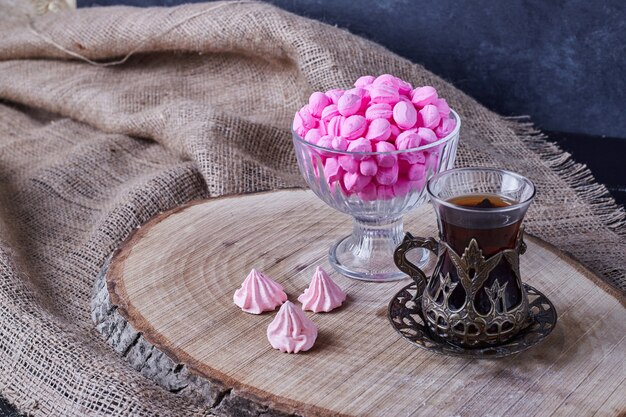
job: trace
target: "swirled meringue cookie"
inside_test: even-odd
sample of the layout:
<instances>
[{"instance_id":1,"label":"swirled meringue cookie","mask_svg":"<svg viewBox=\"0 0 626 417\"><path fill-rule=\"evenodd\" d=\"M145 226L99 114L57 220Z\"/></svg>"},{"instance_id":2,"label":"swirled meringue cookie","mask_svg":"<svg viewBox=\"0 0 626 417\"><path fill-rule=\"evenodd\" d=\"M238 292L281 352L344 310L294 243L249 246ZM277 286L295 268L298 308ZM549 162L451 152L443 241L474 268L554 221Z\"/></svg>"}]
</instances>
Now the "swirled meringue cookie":
<instances>
[{"instance_id":1,"label":"swirled meringue cookie","mask_svg":"<svg viewBox=\"0 0 626 417\"><path fill-rule=\"evenodd\" d=\"M316 325L307 317L303 310L287 300L279 310L276 316L267 329L267 338L273 348L286 353L296 353L309 350L314 344L318 333Z\"/></svg>"},{"instance_id":2,"label":"swirled meringue cookie","mask_svg":"<svg viewBox=\"0 0 626 417\"><path fill-rule=\"evenodd\" d=\"M235 304L245 312L255 314L259 314L266 311L272 311L285 302L288 298L282 286L256 269L252 269L242 284L240 288L235 291L233 298Z\"/></svg>"},{"instance_id":3,"label":"swirled meringue cookie","mask_svg":"<svg viewBox=\"0 0 626 417\"><path fill-rule=\"evenodd\" d=\"M316 313L323 312L328 312L342 305L346 298L346 294L321 267L318 266L309 286L298 299L302 304L304 310L309 310Z\"/></svg>"}]
</instances>

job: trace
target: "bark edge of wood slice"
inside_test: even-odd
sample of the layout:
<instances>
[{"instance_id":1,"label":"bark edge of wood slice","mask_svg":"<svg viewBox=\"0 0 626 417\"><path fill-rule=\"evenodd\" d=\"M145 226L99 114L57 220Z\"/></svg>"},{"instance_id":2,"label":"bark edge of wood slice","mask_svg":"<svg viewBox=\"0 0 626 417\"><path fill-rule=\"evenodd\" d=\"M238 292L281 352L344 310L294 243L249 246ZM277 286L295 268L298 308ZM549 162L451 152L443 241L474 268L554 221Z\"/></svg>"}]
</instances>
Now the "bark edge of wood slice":
<instances>
[{"instance_id":1,"label":"bark edge of wood slice","mask_svg":"<svg viewBox=\"0 0 626 417\"><path fill-rule=\"evenodd\" d=\"M626 312L621 301L594 284L601 280L570 257L541 240L527 236L528 250L521 260L522 280L538 288L552 300L560 316L554 332L541 345L513 357L487 361L477 361L443 356L420 350L400 338L386 319L387 302L409 280L388 284L366 283L342 277L327 264L326 256L329 244L350 231L350 218L329 208L308 190L286 190L224 197L192 202L158 215L136 230L108 260L97 280L92 301L92 316L97 328L115 350L126 358L130 365L165 388L223 415L291 415L429 415L438 410L453 414L461 411L489 412L489 398L508 387L517 394L505 399L505 415L526 415L531 409L545 412L582 411L618 413L626 409L626 400L614 395L626 388L626 378L612 378L607 394L590 400L586 390L604 376L597 369L619 370L626 359L626 354L617 335L626 333ZM322 265L349 295L348 303L333 313L310 315L320 330L316 346L309 352L292 356L271 349L264 332L275 313L249 316L232 303L232 294L253 266L282 283L292 302L307 286L315 266ZM428 204L405 215L405 229L415 235L436 236L436 219ZM553 369L571 402L553 403L554 390L545 369ZM450 388L471 381L481 385L476 395ZM575 367L582 363L594 364L582 370ZM535 381L527 388L520 381ZM598 356L608 350L618 354Z\"/></svg>"}]
</instances>

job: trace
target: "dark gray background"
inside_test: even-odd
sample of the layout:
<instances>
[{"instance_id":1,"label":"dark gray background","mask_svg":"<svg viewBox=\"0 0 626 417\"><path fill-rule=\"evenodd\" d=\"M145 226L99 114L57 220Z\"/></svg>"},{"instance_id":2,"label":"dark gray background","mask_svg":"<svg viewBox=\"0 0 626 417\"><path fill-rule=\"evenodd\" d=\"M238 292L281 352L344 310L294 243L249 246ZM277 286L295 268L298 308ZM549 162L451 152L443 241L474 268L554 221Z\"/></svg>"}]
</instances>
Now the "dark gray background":
<instances>
[{"instance_id":1,"label":"dark gray background","mask_svg":"<svg viewBox=\"0 0 626 417\"><path fill-rule=\"evenodd\" d=\"M442 0L429 2L412 0L270 0L269 2L292 12L346 28L354 33L375 41L443 77L490 108L506 115L530 115L538 126L546 130L626 139L626 0L593 1L585 0L520 0L500 1L484 0L464 1ZM140 6L159 5L172 5L189 2L184 0L78 0L78 6L123 4Z\"/></svg>"}]
</instances>

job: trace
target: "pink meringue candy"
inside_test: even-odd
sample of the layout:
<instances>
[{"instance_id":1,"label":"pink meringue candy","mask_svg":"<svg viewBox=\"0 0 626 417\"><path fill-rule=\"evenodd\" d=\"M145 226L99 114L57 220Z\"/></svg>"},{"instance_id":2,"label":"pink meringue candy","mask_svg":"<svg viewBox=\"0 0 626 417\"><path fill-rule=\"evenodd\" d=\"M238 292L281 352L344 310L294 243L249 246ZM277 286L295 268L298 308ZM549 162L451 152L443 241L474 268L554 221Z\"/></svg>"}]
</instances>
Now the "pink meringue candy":
<instances>
[{"instance_id":1,"label":"pink meringue candy","mask_svg":"<svg viewBox=\"0 0 626 417\"><path fill-rule=\"evenodd\" d=\"M398 81L400 80L396 77L390 74L382 74L375 78L375 79L372 83L374 86L386 84L396 88L397 90L398 86Z\"/></svg>"},{"instance_id":2,"label":"pink meringue candy","mask_svg":"<svg viewBox=\"0 0 626 417\"><path fill-rule=\"evenodd\" d=\"M331 89L324 94L331 100L333 104L337 104L340 97L344 94L344 90L340 89Z\"/></svg>"},{"instance_id":3,"label":"pink meringue candy","mask_svg":"<svg viewBox=\"0 0 626 417\"><path fill-rule=\"evenodd\" d=\"M441 118L439 111L436 106L428 104L421 109L418 113L417 118L418 126L427 128L431 129L435 129L439 125Z\"/></svg>"},{"instance_id":4,"label":"pink meringue candy","mask_svg":"<svg viewBox=\"0 0 626 417\"><path fill-rule=\"evenodd\" d=\"M442 118L442 119L439 125L435 130L437 137L442 138L446 136L452 132L455 128L456 126L456 122L454 119L446 118Z\"/></svg>"},{"instance_id":5,"label":"pink meringue candy","mask_svg":"<svg viewBox=\"0 0 626 417\"><path fill-rule=\"evenodd\" d=\"M370 75L366 75L359 78L355 81L354 86L357 87L361 87L361 88L371 84L375 79L376 78Z\"/></svg>"},{"instance_id":6,"label":"pink meringue candy","mask_svg":"<svg viewBox=\"0 0 626 417\"><path fill-rule=\"evenodd\" d=\"M367 129L365 138L375 142L386 141L391 135L391 125L387 119L379 118L371 121L371 122Z\"/></svg>"},{"instance_id":7,"label":"pink meringue candy","mask_svg":"<svg viewBox=\"0 0 626 417\"><path fill-rule=\"evenodd\" d=\"M371 141L365 138L360 138L350 142L347 149L348 152L363 153L372 152L372 148ZM357 160L367 159L367 156L363 155L353 155L352 157Z\"/></svg>"},{"instance_id":8,"label":"pink meringue candy","mask_svg":"<svg viewBox=\"0 0 626 417\"><path fill-rule=\"evenodd\" d=\"M343 177L343 180L345 188L348 192L359 192L363 190L372 180L372 176L364 175L358 172L350 173L351 172L346 172Z\"/></svg>"},{"instance_id":9,"label":"pink meringue candy","mask_svg":"<svg viewBox=\"0 0 626 417\"><path fill-rule=\"evenodd\" d=\"M245 312L255 314L259 314L265 311L273 311L278 306L287 300L287 296L282 286L256 269L252 269L242 284L240 288L235 291L233 298L235 304Z\"/></svg>"},{"instance_id":10,"label":"pink meringue candy","mask_svg":"<svg viewBox=\"0 0 626 417\"><path fill-rule=\"evenodd\" d=\"M331 145L333 149L340 151L346 151L348 144L347 140L344 137L340 136L334 136L332 140Z\"/></svg>"},{"instance_id":11,"label":"pink meringue candy","mask_svg":"<svg viewBox=\"0 0 626 417\"><path fill-rule=\"evenodd\" d=\"M336 181L340 180L343 176L344 172L343 168L341 167L337 158L335 157L328 157L324 164L324 175L329 185Z\"/></svg>"},{"instance_id":12,"label":"pink meringue candy","mask_svg":"<svg viewBox=\"0 0 626 417\"><path fill-rule=\"evenodd\" d=\"M314 92L309 98L309 104L308 108L311 114L315 117L320 118L322 114L322 112L326 107L332 103L331 99L322 92Z\"/></svg>"},{"instance_id":13,"label":"pink meringue candy","mask_svg":"<svg viewBox=\"0 0 626 417\"><path fill-rule=\"evenodd\" d=\"M316 145L319 141L319 140L322 136L322 135L319 129L310 129L306 134L304 138L304 140L312 144Z\"/></svg>"},{"instance_id":14,"label":"pink meringue candy","mask_svg":"<svg viewBox=\"0 0 626 417\"><path fill-rule=\"evenodd\" d=\"M346 93L340 97L338 101L337 106L339 113L343 116L351 116L357 113L361 106L361 97L358 95Z\"/></svg>"},{"instance_id":15,"label":"pink meringue candy","mask_svg":"<svg viewBox=\"0 0 626 417\"><path fill-rule=\"evenodd\" d=\"M393 166L389 167L379 167L379 168L375 176L376 180L379 185L390 186L394 184L397 181L399 173L399 168L398 164L394 164Z\"/></svg>"},{"instance_id":16,"label":"pink meringue candy","mask_svg":"<svg viewBox=\"0 0 626 417\"><path fill-rule=\"evenodd\" d=\"M366 119L362 116L358 115L353 115L341 120L340 132L339 134L349 140L353 140L359 138L366 130L368 128Z\"/></svg>"},{"instance_id":17,"label":"pink meringue candy","mask_svg":"<svg viewBox=\"0 0 626 417\"><path fill-rule=\"evenodd\" d=\"M327 131L329 135L336 136L341 136L342 126L345 123L346 117L340 115L332 118L329 122L327 127Z\"/></svg>"},{"instance_id":18,"label":"pink meringue candy","mask_svg":"<svg viewBox=\"0 0 626 417\"><path fill-rule=\"evenodd\" d=\"M316 144L316 145L321 147L324 148L331 149L333 148L332 143L334 137L330 135L324 135L319 138ZM318 153L323 156L333 156L333 153L326 151L319 150Z\"/></svg>"},{"instance_id":19,"label":"pink meringue candy","mask_svg":"<svg viewBox=\"0 0 626 417\"><path fill-rule=\"evenodd\" d=\"M267 338L273 348L286 353L296 353L309 350L314 344L318 333L316 325L307 317L303 310L295 305L291 301L286 301L279 310L276 316L267 329Z\"/></svg>"},{"instance_id":20,"label":"pink meringue candy","mask_svg":"<svg viewBox=\"0 0 626 417\"><path fill-rule=\"evenodd\" d=\"M375 146L376 152L385 152L382 154L376 155L376 159L378 166L383 167L391 167L397 163L398 158L396 154L389 153L397 150L393 143L386 142L377 142Z\"/></svg>"},{"instance_id":21,"label":"pink meringue candy","mask_svg":"<svg viewBox=\"0 0 626 417\"><path fill-rule=\"evenodd\" d=\"M399 101L399 93L397 88L388 84L380 84L378 85L372 85L370 92L371 100L372 103L386 103L392 105Z\"/></svg>"},{"instance_id":22,"label":"pink meringue candy","mask_svg":"<svg viewBox=\"0 0 626 417\"><path fill-rule=\"evenodd\" d=\"M309 129L316 127L318 122L311 113L308 108L308 106L305 106L297 112L296 112L292 126L293 130L301 137L304 137Z\"/></svg>"},{"instance_id":23,"label":"pink meringue candy","mask_svg":"<svg viewBox=\"0 0 626 417\"><path fill-rule=\"evenodd\" d=\"M362 175L367 176L375 176L378 170L378 165L375 159L373 158L368 158L360 162L359 166L359 170ZM385 142L380 142L383 143L387 143Z\"/></svg>"},{"instance_id":24,"label":"pink meringue candy","mask_svg":"<svg viewBox=\"0 0 626 417\"><path fill-rule=\"evenodd\" d=\"M449 117L450 112L450 108L445 99L441 98L435 100L433 104L436 106L442 118L446 118Z\"/></svg>"},{"instance_id":25,"label":"pink meringue candy","mask_svg":"<svg viewBox=\"0 0 626 417\"><path fill-rule=\"evenodd\" d=\"M340 155L338 158L339 165L347 172L352 173L354 173L358 171L360 166L359 160L356 159L350 155Z\"/></svg>"},{"instance_id":26,"label":"pink meringue candy","mask_svg":"<svg viewBox=\"0 0 626 417\"><path fill-rule=\"evenodd\" d=\"M397 125L399 127L406 130L414 127L417 121L417 112L415 108L412 103L404 101L400 101L394 106L393 111L393 118Z\"/></svg>"},{"instance_id":27,"label":"pink meringue candy","mask_svg":"<svg viewBox=\"0 0 626 417\"><path fill-rule=\"evenodd\" d=\"M321 120L326 123L329 123L331 119L335 117L340 115L338 108L336 104L330 104L323 109L321 115Z\"/></svg>"},{"instance_id":28,"label":"pink meringue candy","mask_svg":"<svg viewBox=\"0 0 626 417\"><path fill-rule=\"evenodd\" d=\"M342 305L346 298L346 294L332 279L322 268L318 266L308 288L297 298L302 304L303 310L308 310L317 313L324 312L328 312Z\"/></svg>"},{"instance_id":29,"label":"pink meringue candy","mask_svg":"<svg viewBox=\"0 0 626 417\"><path fill-rule=\"evenodd\" d=\"M429 104L433 103L438 99L438 95L436 89L431 86L422 86L424 87L419 87L412 91L412 103L419 107L423 107Z\"/></svg>"},{"instance_id":30,"label":"pink meringue candy","mask_svg":"<svg viewBox=\"0 0 626 417\"><path fill-rule=\"evenodd\" d=\"M365 111L365 116L368 121L371 121L375 119L390 119L393 115L393 111L391 105L387 103L376 103L370 105Z\"/></svg>"}]
</instances>

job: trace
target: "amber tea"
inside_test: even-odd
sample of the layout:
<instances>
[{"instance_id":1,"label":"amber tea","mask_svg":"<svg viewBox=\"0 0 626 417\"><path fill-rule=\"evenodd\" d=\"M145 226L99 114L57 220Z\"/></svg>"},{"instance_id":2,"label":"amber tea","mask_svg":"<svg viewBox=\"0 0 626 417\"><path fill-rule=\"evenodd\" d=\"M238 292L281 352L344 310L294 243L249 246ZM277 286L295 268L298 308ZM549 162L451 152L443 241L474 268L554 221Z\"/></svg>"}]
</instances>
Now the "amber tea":
<instances>
[{"instance_id":1,"label":"amber tea","mask_svg":"<svg viewBox=\"0 0 626 417\"><path fill-rule=\"evenodd\" d=\"M494 223L494 218L485 219L464 217L462 212L446 213L447 208L442 208L442 232L444 240L456 251L460 253L468 246L472 238L477 240L485 256L489 256L504 249L513 248L522 220L506 224L508 216L494 213L493 215L502 217L501 222ZM506 207L516 204L516 201L501 196L490 194L475 194L455 197L445 201L458 206L477 209L490 209Z\"/></svg>"},{"instance_id":2,"label":"amber tea","mask_svg":"<svg viewBox=\"0 0 626 417\"><path fill-rule=\"evenodd\" d=\"M452 207L443 206L440 210L441 222L441 239L447 242L450 247L460 254L468 247L472 239L476 240L486 258L505 249L514 249L522 220L512 221L506 213L493 212L487 215L492 209L512 206L518 202L502 196L491 194L473 194L459 196L446 200L453 205L472 209L485 210L485 216L473 216ZM494 269L486 281L484 287L490 288L497 279L501 287L506 285L504 295L502 308L510 309L518 305L521 301L522 293L509 264L503 260ZM488 313L491 305L487 294L483 288L476 296L474 300L476 311L482 314ZM465 301L465 292L460 285L451 294L449 302L451 308L460 308ZM453 282L458 281L456 270L449 257L445 256L438 267L444 275L450 273ZM435 290L436 283L430 286Z\"/></svg>"}]
</instances>

